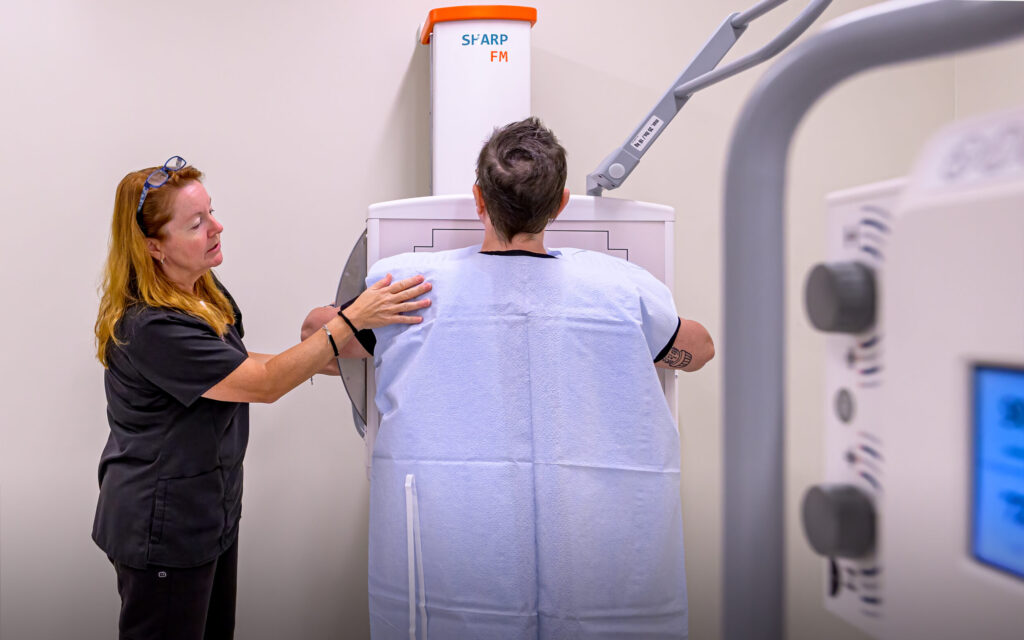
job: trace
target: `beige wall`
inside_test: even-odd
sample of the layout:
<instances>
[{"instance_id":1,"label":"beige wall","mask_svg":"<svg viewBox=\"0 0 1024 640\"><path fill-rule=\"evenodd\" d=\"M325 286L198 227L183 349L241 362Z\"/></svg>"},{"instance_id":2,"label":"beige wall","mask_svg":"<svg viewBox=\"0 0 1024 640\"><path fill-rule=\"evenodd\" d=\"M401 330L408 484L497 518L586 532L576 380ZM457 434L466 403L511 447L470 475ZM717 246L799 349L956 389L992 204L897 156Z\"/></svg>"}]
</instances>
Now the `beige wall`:
<instances>
[{"instance_id":1,"label":"beige wall","mask_svg":"<svg viewBox=\"0 0 1024 640\"><path fill-rule=\"evenodd\" d=\"M43 0L0 4L0 183L3 320L3 420L0 429L0 638L111 638L118 610L113 571L89 538L96 493L96 464L107 433L100 366L93 360L91 331L115 185L126 172L180 154L203 169L225 232L222 277L245 310L248 347L272 353L292 345L306 310L332 299L343 261L362 228L368 203L429 194L428 55L413 37L433 2L253 1L142 3L123 0ZM798 302L804 272L821 256L822 196L830 190L903 174L927 135L956 113L982 111L1024 99L1019 79L1006 81L1022 57L1020 49L902 67L856 79L824 98L799 131L790 166L788 350L787 621L789 638L858 638L820 609L820 562L806 550L795 515L800 494L820 477L820 338L808 329ZM366 491L362 449L337 380L301 386L274 406L253 406L241 543L238 638L366 638ZM586 173L624 138L726 14L751 2L699 1L542 0L533 37L533 110L558 132L570 153L569 187L580 194ZM665 133L617 196L670 204L678 211L676 297L681 314L703 321L717 337L721 330L721 176L732 123L760 70L700 93ZM717 361L682 384L683 494L694 639L717 638L720 627L721 476L720 367ZM793 2L755 24L733 55L762 44L806 3ZM825 20L871 3L864 0L836 0Z\"/></svg>"},{"instance_id":2,"label":"beige wall","mask_svg":"<svg viewBox=\"0 0 1024 640\"><path fill-rule=\"evenodd\" d=\"M998 47L956 56L954 66L954 99L956 118L962 118L1008 108L1024 106L1024 42L1019 40Z\"/></svg>"}]
</instances>

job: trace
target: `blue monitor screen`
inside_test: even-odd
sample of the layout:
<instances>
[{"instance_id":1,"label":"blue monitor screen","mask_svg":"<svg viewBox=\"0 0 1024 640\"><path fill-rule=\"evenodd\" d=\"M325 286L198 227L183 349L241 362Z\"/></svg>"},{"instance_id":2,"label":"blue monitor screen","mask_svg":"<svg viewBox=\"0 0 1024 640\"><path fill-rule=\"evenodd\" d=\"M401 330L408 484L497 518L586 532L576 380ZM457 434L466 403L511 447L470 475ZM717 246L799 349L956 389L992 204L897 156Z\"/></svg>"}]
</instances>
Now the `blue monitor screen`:
<instances>
[{"instance_id":1,"label":"blue monitor screen","mask_svg":"<svg viewBox=\"0 0 1024 640\"><path fill-rule=\"evenodd\" d=\"M972 551L976 560L1024 579L1024 369L984 366L975 366L973 375L974 395L973 402L974 438L974 489Z\"/></svg>"}]
</instances>

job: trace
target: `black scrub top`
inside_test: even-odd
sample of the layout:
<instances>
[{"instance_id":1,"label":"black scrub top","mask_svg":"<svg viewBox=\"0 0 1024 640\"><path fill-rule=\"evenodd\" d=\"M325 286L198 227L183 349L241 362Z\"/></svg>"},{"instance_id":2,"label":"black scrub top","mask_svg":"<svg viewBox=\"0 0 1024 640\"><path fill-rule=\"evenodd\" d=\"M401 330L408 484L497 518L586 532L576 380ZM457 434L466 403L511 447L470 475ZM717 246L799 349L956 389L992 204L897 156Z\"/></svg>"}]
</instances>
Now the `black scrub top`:
<instances>
[{"instance_id":1,"label":"black scrub top","mask_svg":"<svg viewBox=\"0 0 1024 640\"><path fill-rule=\"evenodd\" d=\"M172 567L195 567L214 559L233 544L237 537L242 491L242 463L247 444L249 427L248 403L218 402L200 396L237 368L247 358L240 310L224 288L235 312L235 322L222 338L204 321L177 310L140 305L129 309L116 330L124 345L109 344L108 365L104 378L110 434L99 464L100 493L93 529L93 539L113 560L138 569L153 565Z\"/></svg>"}]
</instances>

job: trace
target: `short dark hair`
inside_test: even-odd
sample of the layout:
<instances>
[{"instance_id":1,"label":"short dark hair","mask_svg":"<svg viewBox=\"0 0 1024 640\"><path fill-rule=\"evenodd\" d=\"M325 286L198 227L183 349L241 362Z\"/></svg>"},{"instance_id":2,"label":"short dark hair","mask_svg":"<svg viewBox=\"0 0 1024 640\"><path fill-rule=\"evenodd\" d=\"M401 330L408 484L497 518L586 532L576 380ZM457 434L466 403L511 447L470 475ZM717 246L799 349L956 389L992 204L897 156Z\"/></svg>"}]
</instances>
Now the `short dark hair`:
<instances>
[{"instance_id":1,"label":"short dark hair","mask_svg":"<svg viewBox=\"0 0 1024 640\"><path fill-rule=\"evenodd\" d=\"M566 153L553 133L534 116L496 129L479 154L477 162L477 184L482 194L493 228L502 240L509 241L519 233L536 234L542 232L561 203L567 173Z\"/></svg>"}]
</instances>

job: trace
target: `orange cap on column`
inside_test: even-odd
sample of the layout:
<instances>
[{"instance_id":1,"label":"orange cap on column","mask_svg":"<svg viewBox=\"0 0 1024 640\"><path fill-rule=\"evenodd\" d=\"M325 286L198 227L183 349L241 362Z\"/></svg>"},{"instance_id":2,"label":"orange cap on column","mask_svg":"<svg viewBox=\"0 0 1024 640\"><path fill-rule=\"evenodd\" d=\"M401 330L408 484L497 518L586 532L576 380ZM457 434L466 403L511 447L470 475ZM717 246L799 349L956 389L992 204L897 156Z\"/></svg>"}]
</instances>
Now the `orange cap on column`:
<instances>
[{"instance_id":1,"label":"orange cap on column","mask_svg":"<svg viewBox=\"0 0 1024 640\"><path fill-rule=\"evenodd\" d=\"M509 20L528 21L532 25L536 23L537 12L535 8L520 6L490 5L473 5L438 8L430 11L421 32L421 44L429 44L434 25L439 22L466 20Z\"/></svg>"}]
</instances>

